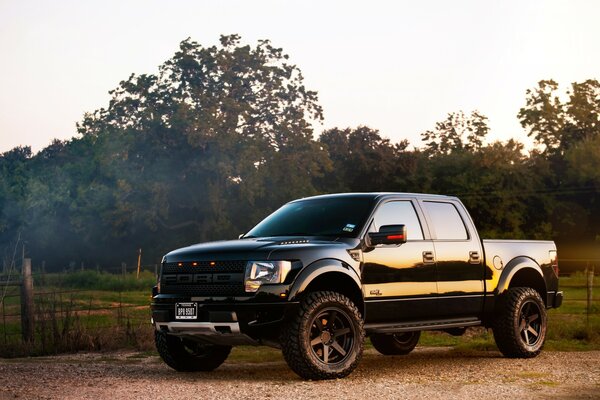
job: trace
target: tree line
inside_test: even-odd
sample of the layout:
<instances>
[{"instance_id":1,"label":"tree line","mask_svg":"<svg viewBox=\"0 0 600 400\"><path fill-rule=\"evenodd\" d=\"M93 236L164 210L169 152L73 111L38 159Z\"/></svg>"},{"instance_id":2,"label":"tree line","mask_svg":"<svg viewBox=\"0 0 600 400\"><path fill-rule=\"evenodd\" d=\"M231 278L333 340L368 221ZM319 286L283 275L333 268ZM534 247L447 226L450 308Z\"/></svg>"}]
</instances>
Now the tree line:
<instances>
[{"instance_id":1,"label":"tree line","mask_svg":"<svg viewBox=\"0 0 600 400\"><path fill-rule=\"evenodd\" d=\"M525 93L525 104L516 115L527 134L535 139L536 147L528 152L517 140L487 142L488 120L481 112L453 112L422 135L422 145L413 147L405 140L394 144L377 130L366 126L328 129L315 136L314 128L324 117L316 92L306 88L300 68L290 63L288 56L266 40L243 46L238 35L221 36L220 44L207 47L189 39L182 42L178 51L153 74L132 75L112 91L109 106L85 115L77 125L78 136L69 140L56 140L34 155L30 147L17 147L0 155L0 247L5 263L14 258L15 250L24 244L28 257L45 261L48 270L61 270L70 263L113 267L123 260L132 263L141 247L145 263L155 263L170 249L208 240L235 238L286 201L319 193L381 191L439 193L459 196L468 207L484 238L553 239L566 248L569 243L598 243L600 236L600 82L592 79L573 84L563 96L556 82L546 79Z\"/></svg>"}]
</instances>

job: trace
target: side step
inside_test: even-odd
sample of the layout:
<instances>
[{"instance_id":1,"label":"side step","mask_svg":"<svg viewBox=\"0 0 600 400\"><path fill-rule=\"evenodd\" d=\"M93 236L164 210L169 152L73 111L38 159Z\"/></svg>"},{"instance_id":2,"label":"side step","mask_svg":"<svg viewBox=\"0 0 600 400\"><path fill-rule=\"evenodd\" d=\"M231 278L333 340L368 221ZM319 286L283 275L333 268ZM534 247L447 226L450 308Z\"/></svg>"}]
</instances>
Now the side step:
<instances>
[{"instance_id":1,"label":"side step","mask_svg":"<svg viewBox=\"0 0 600 400\"><path fill-rule=\"evenodd\" d=\"M428 321L414 321L403 323L391 322L393 323L379 323L365 324L365 330L369 333L391 333L426 330L441 330L451 328L457 328L481 325L483 323L477 318L462 318L460 319L430 320Z\"/></svg>"}]
</instances>

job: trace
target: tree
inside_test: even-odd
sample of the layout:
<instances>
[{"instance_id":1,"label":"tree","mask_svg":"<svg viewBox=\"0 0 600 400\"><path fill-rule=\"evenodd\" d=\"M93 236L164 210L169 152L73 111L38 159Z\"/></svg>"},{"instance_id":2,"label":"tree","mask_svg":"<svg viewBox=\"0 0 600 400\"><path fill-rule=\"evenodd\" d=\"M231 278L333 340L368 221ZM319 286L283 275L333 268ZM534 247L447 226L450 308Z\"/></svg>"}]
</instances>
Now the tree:
<instances>
[{"instance_id":1,"label":"tree","mask_svg":"<svg viewBox=\"0 0 600 400\"><path fill-rule=\"evenodd\" d=\"M288 62L288 56L265 40L254 46L242 46L239 35L221 36L220 46L205 47L189 39L182 42L179 51L161 66L157 75L132 75L113 91L109 107L86 115L78 128L84 138L90 138L102 147L100 160L102 167L115 182L115 208L111 216L114 231L140 240L147 239L147 230L166 233L158 246L163 250L191 239L198 241L231 236L250 227L262 215L281 203L294 197L316 193L312 181L330 167L327 155L312 138L313 132L312 123L322 121L322 108L317 104L317 93L306 89L300 69Z\"/></svg>"},{"instance_id":2,"label":"tree","mask_svg":"<svg viewBox=\"0 0 600 400\"><path fill-rule=\"evenodd\" d=\"M489 130L486 117L478 111L474 111L468 116L462 111L449 113L446 120L436 123L434 130L429 130L421 134L423 142L426 142L426 151L430 154L448 154L455 151L476 151L481 148L483 141Z\"/></svg>"},{"instance_id":3,"label":"tree","mask_svg":"<svg viewBox=\"0 0 600 400\"><path fill-rule=\"evenodd\" d=\"M591 79L580 83L574 82L571 89L565 93L570 97L567 102L563 103L558 95L558 84L552 80L543 80L539 82L537 88L526 90L526 106L520 109L518 116L522 126L527 130L529 136L533 136L537 144L544 146L544 152L551 154L561 154L580 141L600 136L600 82Z\"/></svg>"},{"instance_id":4,"label":"tree","mask_svg":"<svg viewBox=\"0 0 600 400\"><path fill-rule=\"evenodd\" d=\"M395 177L394 173L397 167L395 162L397 154L408 146L408 142L404 141L396 145L391 144L389 139L382 137L378 131L365 126L360 126L354 129L348 128L344 129L334 128L323 132L319 138L319 142L325 146L333 163L333 170L321 183L320 187L327 192L354 191L358 192L371 191L382 191L389 188Z\"/></svg>"},{"instance_id":5,"label":"tree","mask_svg":"<svg viewBox=\"0 0 600 400\"><path fill-rule=\"evenodd\" d=\"M31 146L18 146L9 151L0 154L0 243L12 241L16 235L16 231L21 227L24 216L24 199L27 193L30 173L29 162L32 156Z\"/></svg>"}]
</instances>

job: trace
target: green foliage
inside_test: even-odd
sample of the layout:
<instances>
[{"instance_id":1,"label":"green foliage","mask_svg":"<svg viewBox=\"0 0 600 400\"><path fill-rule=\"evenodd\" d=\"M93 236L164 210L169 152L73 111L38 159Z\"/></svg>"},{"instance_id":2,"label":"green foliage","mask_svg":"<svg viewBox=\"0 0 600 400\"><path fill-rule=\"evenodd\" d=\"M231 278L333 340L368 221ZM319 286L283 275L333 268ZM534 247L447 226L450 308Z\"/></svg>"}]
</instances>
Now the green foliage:
<instances>
[{"instance_id":1,"label":"green foliage","mask_svg":"<svg viewBox=\"0 0 600 400\"><path fill-rule=\"evenodd\" d=\"M222 36L219 45L207 47L186 38L174 55L160 66L157 74L131 75L112 91L109 106L87 114L78 125L80 136L67 141L54 140L49 146L34 155L29 147L19 147L0 155L0 250L5 265L9 265L16 248L24 244L37 269L44 260L48 271L63 271L68 265L113 266L122 261L135 264L138 249L142 247L144 264L159 263L162 255L171 249L196 242L237 237L286 201L314 194L349 191L402 191L458 195L469 208L483 237L553 239L559 242L592 242L600 237L600 83L595 79L573 84L561 99L557 82L545 80L526 93L525 105L517 115L524 128L540 147L527 154L519 141L486 143L487 119L481 112L453 112L422 135L424 147L409 149L409 142L392 143L377 130L367 127L327 129L316 139L312 128L324 118L316 92L306 88L300 69L291 63L287 55L267 41L245 46L238 35ZM91 285L96 276L87 273L77 278Z\"/></svg>"},{"instance_id":2,"label":"green foliage","mask_svg":"<svg viewBox=\"0 0 600 400\"><path fill-rule=\"evenodd\" d=\"M572 83L572 89L565 93L570 97L567 102L562 102L558 93L558 84L552 80L543 80L539 82L537 89L527 90L526 105L519 111L518 116L523 127L527 129L529 136L533 136L537 143L543 145L546 152L551 153L561 153L580 142L587 139L592 139L600 136L600 83L596 80L590 79L580 83Z\"/></svg>"},{"instance_id":3,"label":"green foliage","mask_svg":"<svg viewBox=\"0 0 600 400\"><path fill-rule=\"evenodd\" d=\"M461 111L453 113L449 113L446 120L436 123L435 129L422 133L422 139L426 144L426 149L429 153L438 155L442 154L446 155L452 152L463 151L476 151L481 148L484 140L489 131L487 123L487 117L477 111L472 112L470 116L467 116Z\"/></svg>"}]
</instances>

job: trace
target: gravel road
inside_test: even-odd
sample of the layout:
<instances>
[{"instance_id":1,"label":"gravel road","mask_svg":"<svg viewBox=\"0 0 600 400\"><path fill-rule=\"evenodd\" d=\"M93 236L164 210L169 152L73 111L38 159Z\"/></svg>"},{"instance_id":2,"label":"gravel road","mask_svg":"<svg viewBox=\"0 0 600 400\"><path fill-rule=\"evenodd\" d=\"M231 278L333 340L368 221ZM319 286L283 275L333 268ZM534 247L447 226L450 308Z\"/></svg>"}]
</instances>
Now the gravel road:
<instances>
[{"instance_id":1,"label":"gravel road","mask_svg":"<svg viewBox=\"0 0 600 400\"><path fill-rule=\"evenodd\" d=\"M212 373L175 373L155 357L133 352L103 353L91 353L42 358L0 360L0 399L235 399L271 398L276 399L374 399L531 398L600 399L600 351L588 352L543 352L538 358L526 360L514 360L503 358L496 352L458 353L448 348L418 348L408 356L388 357L380 355L373 350L367 350L357 370L346 379L330 381L310 382L302 381L288 369L281 357L275 356L273 361L260 363L228 362Z\"/></svg>"}]
</instances>

